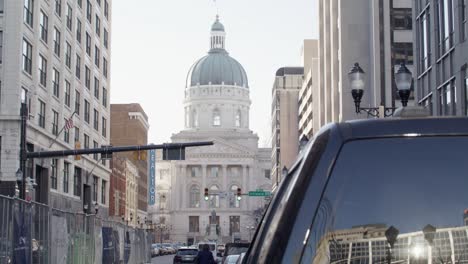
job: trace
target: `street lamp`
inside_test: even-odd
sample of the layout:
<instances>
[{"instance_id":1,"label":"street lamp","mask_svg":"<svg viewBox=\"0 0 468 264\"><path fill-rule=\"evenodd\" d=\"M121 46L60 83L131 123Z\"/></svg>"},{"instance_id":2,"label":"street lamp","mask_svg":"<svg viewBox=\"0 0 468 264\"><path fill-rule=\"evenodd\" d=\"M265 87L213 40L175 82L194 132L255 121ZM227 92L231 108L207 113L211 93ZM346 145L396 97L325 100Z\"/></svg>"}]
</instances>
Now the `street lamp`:
<instances>
[{"instance_id":1,"label":"street lamp","mask_svg":"<svg viewBox=\"0 0 468 264\"><path fill-rule=\"evenodd\" d=\"M392 226L385 231L385 234L389 247L387 247L387 263L390 264L391 264L392 255L391 251L393 248L399 234L399 230Z\"/></svg>"},{"instance_id":2,"label":"street lamp","mask_svg":"<svg viewBox=\"0 0 468 264\"><path fill-rule=\"evenodd\" d=\"M355 63L351 69L348 74L349 84L350 82L351 93L354 100L356 113L359 114L363 111L369 115L375 117L379 117L381 113L379 107L372 107L366 108L360 106L362 97L363 97L365 88L365 77L366 75L364 71L360 66L359 63ZM395 75L395 81L397 88L401 101L403 107L407 107L408 100L411 92L412 78L412 73L403 62ZM394 107L389 107L381 106L383 113L383 117L387 117L392 116L396 108Z\"/></svg>"}]
</instances>

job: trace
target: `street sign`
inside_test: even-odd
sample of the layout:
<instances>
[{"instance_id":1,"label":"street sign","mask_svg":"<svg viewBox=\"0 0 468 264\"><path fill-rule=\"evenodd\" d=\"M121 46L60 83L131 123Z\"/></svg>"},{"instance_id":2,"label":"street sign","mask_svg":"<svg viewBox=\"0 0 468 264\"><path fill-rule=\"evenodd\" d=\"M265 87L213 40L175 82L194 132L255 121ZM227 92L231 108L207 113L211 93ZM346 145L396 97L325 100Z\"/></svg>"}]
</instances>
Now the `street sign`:
<instances>
[{"instance_id":1,"label":"street sign","mask_svg":"<svg viewBox=\"0 0 468 264\"><path fill-rule=\"evenodd\" d=\"M268 191L258 190L256 191L249 191L248 195L251 196L270 196L271 194L272 193Z\"/></svg>"}]
</instances>

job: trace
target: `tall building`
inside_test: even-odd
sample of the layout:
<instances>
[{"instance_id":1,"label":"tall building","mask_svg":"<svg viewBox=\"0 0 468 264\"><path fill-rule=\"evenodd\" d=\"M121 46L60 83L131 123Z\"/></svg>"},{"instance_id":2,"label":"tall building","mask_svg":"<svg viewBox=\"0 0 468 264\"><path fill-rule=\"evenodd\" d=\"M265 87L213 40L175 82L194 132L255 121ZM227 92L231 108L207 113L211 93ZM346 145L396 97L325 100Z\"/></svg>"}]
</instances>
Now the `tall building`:
<instances>
[{"instance_id":1,"label":"tall building","mask_svg":"<svg viewBox=\"0 0 468 264\"><path fill-rule=\"evenodd\" d=\"M318 46L318 40L312 39L304 40L302 51L302 57L304 68L304 77L301 89L299 93L299 106L298 110L299 124L299 139L311 139L314 133L320 128L320 124L314 124L315 121L313 117L314 112L318 110L319 105L314 103L314 95L318 98L319 91L318 80L319 67Z\"/></svg>"},{"instance_id":2,"label":"tall building","mask_svg":"<svg viewBox=\"0 0 468 264\"><path fill-rule=\"evenodd\" d=\"M270 170L271 162L271 148L258 148L258 136L249 129L250 89L246 73L242 65L229 55L226 49L226 30L217 17L211 28L210 47L208 54L194 63L188 73L184 99L185 115L185 129L172 136L172 142L214 141L214 145L187 149L184 161L156 161L156 181L157 187L156 212L152 217L152 221L166 227L170 234L169 240L189 243L190 244L216 236L218 241L249 240L253 229L257 225L266 202L264 197L251 197L243 195L241 200L236 199L238 187L243 194L259 189L271 190ZM208 191L207 201L203 198L205 187ZM210 228L216 225L216 231ZM160 210L162 215L157 214Z\"/></svg>"},{"instance_id":3,"label":"tall building","mask_svg":"<svg viewBox=\"0 0 468 264\"><path fill-rule=\"evenodd\" d=\"M272 90L272 105L271 109L272 121L271 130L272 128L272 152L271 156L272 162L272 180L273 188L281 182L282 178L282 170L285 168L291 168L299 151L299 120L298 116L299 100L299 92L302 86L304 69L303 67L285 67L277 70Z\"/></svg>"},{"instance_id":4,"label":"tall building","mask_svg":"<svg viewBox=\"0 0 468 264\"><path fill-rule=\"evenodd\" d=\"M83 148L90 148L109 144L109 110L111 34L111 0L73 1L25 0L23 1L1 1L0 8L3 14L0 18L1 61L0 82L0 182L1 194L14 194L15 174L20 167L19 161L20 149L20 107L23 99L29 108L29 119L27 123L27 151L39 151L71 149L75 148L75 142ZM60 158L28 160L24 173L38 184L33 193L33 199L63 209L79 211L98 205L101 209L100 213L106 214L108 206L107 194L110 168L104 160L101 164L97 155L88 155L76 161L72 156ZM66 120L73 119L74 128L63 130Z\"/></svg>"},{"instance_id":5,"label":"tall building","mask_svg":"<svg viewBox=\"0 0 468 264\"><path fill-rule=\"evenodd\" d=\"M337 122L351 119L366 118L365 114L357 115L348 82L348 73L355 63L359 63L367 74L366 89L360 106L399 106L394 80L394 73L398 70L400 63L405 63L412 70L413 59L411 11L413 1L409 0L394 1L388 0L377 1L372 0L341 1L337 0L318 0L319 20L319 33L318 54L319 60L318 77L316 81L319 88L313 99L316 111L313 111L313 124L317 129L330 122ZM302 125L307 128L307 123Z\"/></svg>"},{"instance_id":6,"label":"tall building","mask_svg":"<svg viewBox=\"0 0 468 264\"><path fill-rule=\"evenodd\" d=\"M468 115L468 109L468 43L467 0L429 0L427 1L415 1L414 20L415 29L414 33L416 56L416 73L415 85L418 104L428 107L432 114L437 116L456 115Z\"/></svg>"},{"instance_id":7,"label":"tall building","mask_svg":"<svg viewBox=\"0 0 468 264\"><path fill-rule=\"evenodd\" d=\"M113 146L142 145L146 145L148 142L148 128L149 130L148 118L142 107L136 103L130 104L111 104L111 126L110 141ZM123 158L128 159L137 167L138 173L137 187L138 193L138 207L137 205L138 213L132 217L136 218L139 216L141 220L147 216L148 192L147 183L148 185L148 165L146 151L145 153L131 152L123 152L119 156Z\"/></svg>"}]
</instances>

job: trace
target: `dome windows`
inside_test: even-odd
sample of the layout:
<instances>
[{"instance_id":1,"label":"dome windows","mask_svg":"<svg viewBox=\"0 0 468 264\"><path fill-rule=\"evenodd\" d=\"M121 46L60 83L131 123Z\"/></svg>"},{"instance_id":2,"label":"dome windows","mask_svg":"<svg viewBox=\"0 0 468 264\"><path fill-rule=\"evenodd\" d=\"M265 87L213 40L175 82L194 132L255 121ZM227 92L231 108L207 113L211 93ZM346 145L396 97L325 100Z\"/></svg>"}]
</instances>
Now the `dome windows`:
<instances>
[{"instance_id":1,"label":"dome windows","mask_svg":"<svg viewBox=\"0 0 468 264\"><path fill-rule=\"evenodd\" d=\"M192 110L192 126L193 128L197 128L198 126L198 115L197 110L193 109L195 110Z\"/></svg>"}]
</instances>

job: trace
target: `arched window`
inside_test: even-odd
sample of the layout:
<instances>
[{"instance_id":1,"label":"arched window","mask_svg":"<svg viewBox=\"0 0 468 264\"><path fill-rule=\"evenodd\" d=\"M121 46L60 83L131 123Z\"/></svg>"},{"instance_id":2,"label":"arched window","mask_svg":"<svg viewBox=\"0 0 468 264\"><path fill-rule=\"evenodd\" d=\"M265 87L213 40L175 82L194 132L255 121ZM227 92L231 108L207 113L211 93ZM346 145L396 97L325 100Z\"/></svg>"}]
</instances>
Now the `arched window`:
<instances>
[{"instance_id":1,"label":"arched window","mask_svg":"<svg viewBox=\"0 0 468 264\"><path fill-rule=\"evenodd\" d=\"M196 109L192 110L192 127L196 128L197 126L198 128L198 115L196 110L194 110Z\"/></svg>"},{"instance_id":2,"label":"arched window","mask_svg":"<svg viewBox=\"0 0 468 264\"><path fill-rule=\"evenodd\" d=\"M199 208L200 206L200 188L197 186L195 185L190 188L189 201L190 202L189 207L192 208Z\"/></svg>"},{"instance_id":3,"label":"arched window","mask_svg":"<svg viewBox=\"0 0 468 264\"><path fill-rule=\"evenodd\" d=\"M220 113L218 109L215 109L213 112L213 126L220 126L221 124L221 118Z\"/></svg>"},{"instance_id":4,"label":"arched window","mask_svg":"<svg viewBox=\"0 0 468 264\"><path fill-rule=\"evenodd\" d=\"M235 120L235 126L239 128L240 126L241 128L241 113L239 109L236 113Z\"/></svg>"},{"instance_id":5,"label":"arched window","mask_svg":"<svg viewBox=\"0 0 468 264\"><path fill-rule=\"evenodd\" d=\"M219 208L219 188L215 185L214 185L210 187L210 194L211 192L209 199L210 204L210 208Z\"/></svg>"},{"instance_id":6,"label":"arched window","mask_svg":"<svg viewBox=\"0 0 468 264\"><path fill-rule=\"evenodd\" d=\"M229 197L229 207L232 208L239 208L240 206L240 202L237 198L237 189L240 187L236 185L232 185L230 189L231 191L231 193Z\"/></svg>"}]
</instances>

